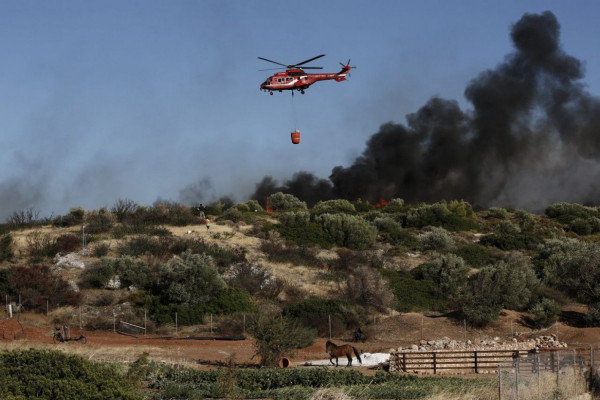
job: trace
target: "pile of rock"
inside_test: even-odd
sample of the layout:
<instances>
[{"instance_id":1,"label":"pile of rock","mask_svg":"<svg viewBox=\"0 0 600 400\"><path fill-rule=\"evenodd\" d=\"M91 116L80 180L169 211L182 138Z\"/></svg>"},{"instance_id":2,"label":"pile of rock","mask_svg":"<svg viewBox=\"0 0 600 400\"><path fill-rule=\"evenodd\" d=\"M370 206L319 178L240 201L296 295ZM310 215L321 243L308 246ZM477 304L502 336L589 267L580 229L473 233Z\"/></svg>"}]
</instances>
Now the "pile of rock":
<instances>
[{"instance_id":1,"label":"pile of rock","mask_svg":"<svg viewBox=\"0 0 600 400\"><path fill-rule=\"evenodd\" d=\"M408 347L401 347L391 352L396 352L445 351L468 351L491 350L528 350L554 348L566 348L567 344L559 341L556 335L542 336L532 339L513 338L512 340L502 340L497 337L490 339L479 340L479 339L463 341L455 340L446 337L436 340L421 340L418 345L414 344Z\"/></svg>"}]
</instances>

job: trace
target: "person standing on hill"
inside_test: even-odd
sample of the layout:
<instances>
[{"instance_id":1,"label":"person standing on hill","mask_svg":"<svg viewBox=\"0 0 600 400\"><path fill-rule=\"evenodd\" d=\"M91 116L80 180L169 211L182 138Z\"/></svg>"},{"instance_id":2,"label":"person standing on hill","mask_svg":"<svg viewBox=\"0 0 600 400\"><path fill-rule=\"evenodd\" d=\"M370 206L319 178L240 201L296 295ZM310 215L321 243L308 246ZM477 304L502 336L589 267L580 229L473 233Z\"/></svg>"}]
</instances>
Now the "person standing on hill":
<instances>
[{"instance_id":1,"label":"person standing on hill","mask_svg":"<svg viewBox=\"0 0 600 400\"><path fill-rule=\"evenodd\" d=\"M205 221L207 232L209 231L210 225L210 221L207 217L205 220Z\"/></svg>"}]
</instances>

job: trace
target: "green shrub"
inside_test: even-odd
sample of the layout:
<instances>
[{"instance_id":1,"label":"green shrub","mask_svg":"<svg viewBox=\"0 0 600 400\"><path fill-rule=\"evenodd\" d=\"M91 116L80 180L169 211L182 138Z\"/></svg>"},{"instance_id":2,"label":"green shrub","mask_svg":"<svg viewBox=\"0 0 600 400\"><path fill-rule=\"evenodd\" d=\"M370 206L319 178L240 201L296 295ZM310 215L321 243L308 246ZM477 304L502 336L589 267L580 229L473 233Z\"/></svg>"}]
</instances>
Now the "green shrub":
<instances>
[{"instance_id":1,"label":"green shrub","mask_svg":"<svg viewBox=\"0 0 600 400\"><path fill-rule=\"evenodd\" d=\"M523 232L518 228L509 222L507 221L502 221L499 225L496 233L484 236L480 240L480 244L486 246L493 246L505 251L527 249L533 249L539 244L539 239L530 233Z\"/></svg>"},{"instance_id":2,"label":"green shrub","mask_svg":"<svg viewBox=\"0 0 600 400\"><path fill-rule=\"evenodd\" d=\"M280 242L268 241L264 241L261 245L261 250L266 254L269 261L280 263L290 263L294 265L317 266L323 264L317 256L317 251L313 248L305 246L284 245Z\"/></svg>"},{"instance_id":3,"label":"green shrub","mask_svg":"<svg viewBox=\"0 0 600 400\"><path fill-rule=\"evenodd\" d=\"M569 226L571 230L579 235L590 235L592 232L592 226L590 222L586 219L582 218L575 218L570 222Z\"/></svg>"},{"instance_id":4,"label":"green shrub","mask_svg":"<svg viewBox=\"0 0 600 400\"><path fill-rule=\"evenodd\" d=\"M329 269L335 272L345 274L354 270L362 266L369 266L367 267L378 269L383 267L383 257L373 252L355 251L344 248L336 249L337 258L333 260L329 261Z\"/></svg>"},{"instance_id":5,"label":"green shrub","mask_svg":"<svg viewBox=\"0 0 600 400\"><path fill-rule=\"evenodd\" d=\"M394 218L390 217L384 217L382 218L375 218L373 221L374 226L377 228L379 234L383 240L391 244L395 245L399 243L406 237L406 233L403 229L401 223L397 222Z\"/></svg>"},{"instance_id":6,"label":"green shrub","mask_svg":"<svg viewBox=\"0 0 600 400\"><path fill-rule=\"evenodd\" d=\"M169 248L171 243L170 241L145 235L141 235L122 242L119 246L118 251L120 255L125 256L137 257L143 255L150 255L158 257L165 257L171 254Z\"/></svg>"},{"instance_id":7,"label":"green shrub","mask_svg":"<svg viewBox=\"0 0 600 400\"><path fill-rule=\"evenodd\" d=\"M337 335L341 334L347 329L356 325L359 319L353 311L348 309L346 303L338 299L325 299L316 297L312 297L308 299L288 305L282 311L283 315L299 320L304 326L308 326L315 329L319 336L324 336L329 334L329 322L331 317L331 329L332 335Z\"/></svg>"},{"instance_id":8,"label":"green shrub","mask_svg":"<svg viewBox=\"0 0 600 400\"><path fill-rule=\"evenodd\" d=\"M461 311L463 316L467 322L476 327L484 327L497 320L500 314L501 308L496 303L490 302L483 296L467 296L462 300Z\"/></svg>"},{"instance_id":9,"label":"green shrub","mask_svg":"<svg viewBox=\"0 0 600 400\"><path fill-rule=\"evenodd\" d=\"M418 239L420 243L422 248L426 250L435 250L440 251L447 250L451 249L454 245L454 241L450 233L443 228L437 227L431 227L429 231L419 235Z\"/></svg>"},{"instance_id":10,"label":"green shrub","mask_svg":"<svg viewBox=\"0 0 600 400\"><path fill-rule=\"evenodd\" d=\"M9 287L10 281L10 270L8 269L0 269L0 293L8 294L9 293L10 285Z\"/></svg>"},{"instance_id":11,"label":"green shrub","mask_svg":"<svg viewBox=\"0 0 600 400\"><path fill-rule=\"evenodd\" d=\"M265 224L263 230L267 232L273 230L279 233L286 242L300 246L307 246L314 245L323 248L331 248L334 244L333 237L324 229L322 225L314 222L310 222L304 226L289 226L282 224Z\"/></svg>"},{"instance_id":12,"label":"green shrub","mask_svg":"<svg viewBox=\"0 0 600 400\"><path fill-rule=\"evenodd\" d=\"M90 212L85 215L85 229L86 233L93 234L101 233L110 231L116 222L116 218L114 214L109 211L105 208L101 208L100 210Z\"/></svg>"},{"instance_id":13,"label":"green shrub","mask_svg":"<svg viewBox=\"0 0 600 400\"><path fill-rule=\"evenodd\" d=\"M365 200L363 201L362 199L358 199L353 202L352 203L354 207L357 212L368 212L374 209L374 206L369 202Z\"/></svg>"},{"instance_id":14,"label":"green shrub","mask_svg":"<svg viewBox=\"0 0 600 400\"><path fill-rule=\"evenodd\" d=\"M14 254L12 248L13 239L11 233L4 234L0 238L0 262L13 260Z\"/></svg>"},{"instance_id":15,"label":"green shrub","mask_svg":"<svg viewBox=\"0 0 600 400\"><path fill-rule=\"evenodd\" d=\"M356 250L364 250L371 247L374 243L376 234L376 229L363 219L357 216L342 214L322 214L315 217L315 222L319 223L323 228L332 238L337 245L347 247Z\"/></svg>"},{"instance_id":16,"label":"green shrub","mask_svg":"<svg viewBox=\"0 0 600 400\"><path fill-rule=\"evenodd\" d=\"M158 295L146 295L144 299L144 306L149 312L153 319L158 325L175 324L175 316L177 313L177 323L180 325L194 325L204 323L204 318L206 314L223 315L227 315L242 312L247 312L252 311L253 307L251 302L245 292L239 289L235 288L224 287L224 288L214 291L205 303L192 305L186 304L165 303L163 298Z\"/></svg>"},{"instance_id":17,"label":"green shrub","mask_svg":"<svg viewBox=\"0 0 600 400\"><path fill-rule=\"evenodd\" d=\"M235 223L242 221L244 221L244 216L242 211L238 208L231 208L229 209L219 216L218 220L222 221L227 220L231 221Z\"/></svg>"},{"instance_id":18,"label":"green shrub","mask_svg":"<svg viewBox=\"0 0 600 400\"><path fill-rule=\"evenodd\" d=\"M465 264L463 259L453 254L435 254L430 261L412 270L411 273L418 279L432 281L438 286L441 293L452 299L457 299L467 282L469 269Z\"/></svg>"},{"instance_id":19,"label":"green shrub","mask_svg":"<svg viewBox=\"0 0 600 400\"><path fill-rule=\"evenodd\" d=\"M183 253L178 257L173 257L160 272L160 278L158 283L161 297L164 299L163 304L196 305L206 303L219 290L225 288L225 283L219 275L217 269L210 256L204 254L200 255L188 251Z\"/></svg>"},{"instance_id":20,"label":"green shrub","mask_svg":"<svg viewBox=\"0 0 600 400\"><path fill-rule=\"evenodd\" d=\"M306 203L300 200L294 196L290 194L286 194L279 192L268 196L267 201L267 205L273 211L291 211L306 210L307 208Z\"/></svg>"},{"instance_id":21,"label":"green shrub","mask_svg":"<svg viewBox=\"0 0 600 400\"><path fill-rule=\"evenodd\" d=\"M595 304L591 304L588 308L588 311L585 316L585 319L587 326L592 327L599 327L600 325L600 303L593 303Z\"/></svg>"},{"instance_id":22,"label":"green shrub","mask_svg":"<svg viewBox=\"0 0 600 400\"><path fill-rule=\"evenodd\" d=\"M547 327L551 325L556 322L561 311L561 307L557 302L551 299L547 298L543 298L542 300L536 303L531 307L529 311L532 315L532 323L535 328L540 328Z\"/></svg>"},{"instance_id":23,"label":"green shrub","mask_svg":"<svg viewBox=\"0 0 600 400\"><path fill-rule=\"evenodd\" d=\"M391 374L379 371L374 375L364 374L355 369L299 368L277 369L269 368L228 370L225 375L231 377L234 394L229 391L223 392L219 385L224 378L224 371L205 371L150 364L147 376L150 388L163 390L161 395L167 398L262 398L307 400L312 399L364 398L373 399L417 399L434 397L446 392L452 398L470 396L470 393L482 393L482 389L493 392L496 383L493 379L485 378L468 379L451 377L418 377L413 375Z\"/></svg>"},{"instance_id":24,"label":"green shrub","mask_svg":"<svg viewBox=\"0 0 600 400\"><path fill-rule=\"evenodd\" d=\"M490 207L487 211L487 218L495 218L499 220L505 220L509 218L509 216L508 212L505 208L497 207Z\"/></svg>"},{"instance_id":25,"label":"green shrub","mask_svg":"<svg viewBox=\"0 0 600 400\"><path fill-rule=\"evenodd\" d=\"M448 204L445 201L418 207L408 210L406 217L406 226L420 228L427 226L433 226L442 227L450 231L471 230L479 230L479 226L476 220L476 215L473 211L469 203L462 201L458 202L454 201Z\"/></svg>"},{"instance_id":26,"label":"green shrub","mask_svg":"<svg viewBox=\"0 0 600 400\"><path fill-rule=\"evenodd\" d=\"M354 205L347 200L334 200L320 201L312 208L311 212L315 215L326 214L324 213L333 214L343 213L346 214L355 214L356 212Z\"/></svg>"},{"instance_id":27,"label":"green shrub","mask_svg":"<svg viewBox=\"0 0 600 400\"><path fill-rule=\"evenodd\" d=\"M494 262L495 258L488 248L478 244L471 245L462 246L458 248L453 252L460 257L469 265L476 268L480 268Z\"/></svg>"},{"instance_id":28,"label":"green shrub","mask_svg":"<svg viewBox=\"0 0 600 400\"><path fill-rule=\"evenodd\" d=\"M7 351L0 353L0 397L7 399L24 399L29 398L48 399L142 399L135 391L117 369L106 364L94 363L80 356L67 354L61 351L54 351L30 349L23 351L19 350Z\"/></svg>"},{"instance_id":29,"label":"green shrub","mask_svg":"<svg viewBox=\"0 0 600 400\"><path fill-rule=\"evenodd\" d=\"M278 218L281 223L287 227L295 228L299 228L308 226L310 222L310 213L306 211L301 211L297 212L285 212L280 214Z\"/></svg>"},{"instance_id":30,"label":"green shrub","mask_svg":"<svg viewBox=\"0 0 600 400\"><path fill-rule=\"evenodd\" d=\"M404 211L405 209L405 203L403 199L399 198L395 198L391 200L385 205L385 206L381 208L382 211L386 213L400 213Z\"/></svg>"},{"instance_id":31,"label":"green shrub","mask_svg":"<svg viewBox=\"0 0 600 400\"><path fill-rule=\"evenodd\" d=\"M247 208L249 212L260 212L264 211L262 207L257 200L250 200L242 204L247 207Z\"/></svg>"},{"instance_id":32,"label":"green shrub","mask_svg":"<svg viewBox=\"0 0 600 400\"><path fill-rule=\"evenodd\" d=\"M264 312L257 312L249 317L247 330L255 339L256 354L260 356L262 366L276 366L278 362L283 355L290 355L294 349L310 346L314 343L316 332L303 326L296 321L276 313Z\"/></svg>"},{"instance_id":33,"label":"green shrub","mask_svg":"<svg viewBox=\"0 0 600 400\"><path fill-rule=\"evenodd\" d=\"M586 219L592 217L600 217L597 207L588 207L577 204L567 203L561 202L563 203L556 203L551 205L546 208L545 213L548 217L555 219L563 223L567 223L576 218L582 218Z\"/></svg>"},{"instance_id":34,"label":"green shrub","mask_svg":"<svg viewBox=\"0 0 600 400\"><path fill-rule=\"evenodd\" d=\"M110 250L110 244L106 242L104 242L96 245L93 249L93 253L95 257L99 258L104 257L107 255Z\"/></svg>"},{"instance_id":35,"label":"green shrub","mask_svg":"<svg viewBox=\"0 0 600 400\"><path fill-rule=\"evenodd\" d=\"M110 259L101 259L100 261L91 264L83 271L82 280L85 285L92 288L102 288L106 286L111 278L116 274L116 264L114 260Z\"/></svg>"},{"instance_id":36,"label":"green shrub","mask_svg":"<svg viewBox=\"0 0 600 400\"><path fill-rule=\"evenodd\" d=\"M594 242L590 243L581 241L553 239L545 241L538 249L538 253L534 261L538 274L547 285L564 291L569 295L587 304L593 304L600 303L600 287L597 283L600 279L600 243Z\"/></svg>"},{"instance_id":37,"label":"green shrub","mask_svg":"<svg viewBox=\"0 0 600 400\"><path fill-rule=\"evenodd\" d=\"M170 254L178 255L187 251L190 251L195 254L205 254L211 257L219 271L223 271L235 263L244 262L246 258L245 249L230 249L221 247L216 244L207 243L203 239L185 238L175 238L167 244L169 244L168 250Z\"/></svg>"},{"instance_id":38,"label":"green shrub","mask_svg":"<svg viewBox=\"0 0 600 400\"><path fill-rule=\"evenodd\" d=\"M396 310L401 312L433 310L438 311L445 311L447 307L447 300L442 292L441 294L435 283L431 281L419 280L413 277L410 273L401 271L381 270L381 274L388 282L388 284L394 295L396 304L395 305Z\"/></svg>"}]
</instances>

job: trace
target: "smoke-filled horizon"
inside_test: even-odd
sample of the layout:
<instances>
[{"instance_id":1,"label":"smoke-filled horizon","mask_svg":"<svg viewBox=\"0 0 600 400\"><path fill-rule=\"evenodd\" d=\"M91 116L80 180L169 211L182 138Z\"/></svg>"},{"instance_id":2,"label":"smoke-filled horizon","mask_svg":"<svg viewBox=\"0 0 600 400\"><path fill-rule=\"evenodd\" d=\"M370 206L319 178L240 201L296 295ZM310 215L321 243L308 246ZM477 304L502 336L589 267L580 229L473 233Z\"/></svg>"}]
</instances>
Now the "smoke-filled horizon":
<instances>
[{"instance_id":1,"label":"smoke-filled horizon","mask_svg":"<svg viewBox=\"0 0 600 400\"><path fill-rule=\"evenodd\" d=\"M74 206L89 210L112 206L121 198L147 206L159 201L179 202L186 205L241 202L282 190L312 203L331 198L380 200L400 197L410 202L464 199L476 206L512 206L537 211L552 202L565 201L597 204L595 177L600 173L597 141L598 99L588 93L600 93L600 53L596 52L598 1L581 0L576 7L558 0L491 3L476 0L381 1L376 4L355 0L307 1L302 5L311 12L301 20L301 31L290 28L289 5L279 1L241 2L214 1L167 3L157 0L127 2L107 0L101 4L56 0L52 2L0 2L0 49L6 56L0 70L0 142L4 151L0 161L0 223L19 211L34 210L42 218L66 214ZM269 94L259 91L259 85L272 73L260 56L288 65L320 54L327 54L309 65L323 67L323 72L336 72L349 57L357 68L345 82L319 82L292 98L289 92ZM291 144L290 131L301 130L301 144ZM584 80L584 61L589 70Z\"/></svg>"},{"instance_id":2,"label":"smoke-filled horizon","mask_svg":"<svg viewBox=\"0 0 600 400\"><path fill-rule=\"evenodd\" d=\"M292 194L311 204L332 198L361 199L375 202L379 199L401 198L409 202L463 199L478 207L501 206L524 208L533 211L543 210L549 204L562 201L598 205L600 189L597 183L600 172L600 99L588 93L581 82L584 72L583 63L565 52L560 45L560 26L553 12L547 11L540 14L526 14L511 27L510 35L514 49L497 67L481 72L468 83L463 95L473 108L467 111L461 110L458 101L434 97L414 113L407 115L405 124L387 122L369 138L361 155L350 166L334 166L327 180L302 170L281 184L268 175L258 183L251 198L259 200L272 193L281 191Z\"/></svg>"}]
</instances>

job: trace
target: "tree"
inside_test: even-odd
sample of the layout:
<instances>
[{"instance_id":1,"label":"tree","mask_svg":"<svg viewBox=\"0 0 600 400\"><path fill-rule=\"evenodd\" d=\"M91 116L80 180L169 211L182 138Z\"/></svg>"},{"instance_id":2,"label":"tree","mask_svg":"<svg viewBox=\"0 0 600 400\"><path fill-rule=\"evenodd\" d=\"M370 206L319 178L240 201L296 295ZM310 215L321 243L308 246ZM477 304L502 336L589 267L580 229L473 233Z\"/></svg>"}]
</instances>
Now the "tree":
<instances>
[{"instance_id":1,"label":"tree","mask_svg":"<svg viewBox=\"0 0 600 400\"><path fill-rule=\"evenodd\" d=\"M471 278L465 292L460 300L462 312L466 319L478 326L484 326L498 318L501 308L517 310L525 309L536 297L540 288L540 283L535 274L530 260L522 255L516 254L509 256L507 260L498 263L484 268L476 275Z\"/></svg>"},{"instance_id":2,"label":"tree","mask_svg":"<svg viewBox=\"0 0 600 400\"><path fill-rule=\"evenodd\" d=\"M313 344L316 336L315 330L301 326L298 321L287 317L283 317L280 313L269 311L258 311L249 317L247 330L255 339L256 355L261 356L261 365L266 366L276 366L281 357L290 353L295 349L309 346Z\"/></svg>"},{"instance_id":3,"label":"tree","mask_svg":"<svg viewBox=\"0 0 600 400\"><path fill-rule=\"evenodd\" d=\"M466 284L468 279L468 275L469 269L462 258L452 254L435 254L432 260L418 267L416 273L418 278L432 281L436 283L442 293L452 299L456 299Z\"/></svg>"},{"instance_id":4,"label":"tree","mask_svg":"<svg viewBox=\"0 0 600 400\"><path fill-rule=\"evenodd\" d=\"M538 273L546 284L564 290L581 301L587 304L600 303L600 265L600 244L584 242L571 239L565 240L554 239L547 241L539 247L537 256L535 260L538 269Z\"/></svg>"},{"instance_id":5,"label":"tree","mask_svg":"<svg viewBox=\"0 0 600 400\"><path fill-rule=\"evenodd\" d=\"M167 304L178 304L182 305L193 306L207 303L211 297L215 295L226 286L222 278L219 276L218 271L211 257L205 254L194 254L189 250L176 257L172 258L162 270L160 276L160 292Z\"/></svg>"},{"instance_id":6,"label":"tree","mask_svg":"<svg viewBox=\"0 0 600 400\"><path fill-rule=\"evenodd\" d=\"M350 303L357 304L363 307L370 308L378 311L385 312L392 302L395 297L389 288L386 281L381 277L377 271L366 266L361 266L353 272L348 275L343 288L345 297Z\"/></svg>"},{"instance_id":7,"label":"tree","mask_svg":"<svg viewBox=\"0 0 600 400\"><path fill-rule=\"evenodd\" d=\"M278 192L271 195L267 198L267 205L274 211L290 211L307 210L307 204L296 197L290 194L285 194L281 192Z\"/></svg>"},{"instance_id":8,"label":"tree","mask_svg":"<svg viewBox=\"0 0 600 400\"><path fill-rule=\"evenodd\" d=\"M119 198L114 204L111 208L111 212L117 217L118 222L122 222L127 216L135 213L138 207L138 205L135 201L127 199L123 199Z\"/></svg>"}]
</instances>

